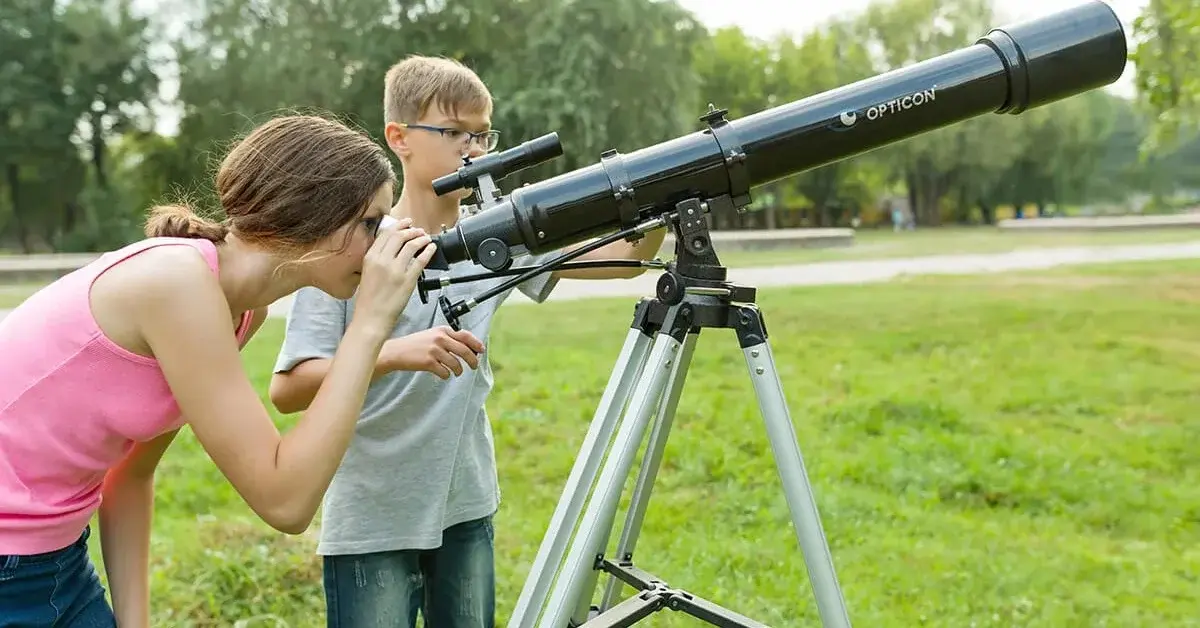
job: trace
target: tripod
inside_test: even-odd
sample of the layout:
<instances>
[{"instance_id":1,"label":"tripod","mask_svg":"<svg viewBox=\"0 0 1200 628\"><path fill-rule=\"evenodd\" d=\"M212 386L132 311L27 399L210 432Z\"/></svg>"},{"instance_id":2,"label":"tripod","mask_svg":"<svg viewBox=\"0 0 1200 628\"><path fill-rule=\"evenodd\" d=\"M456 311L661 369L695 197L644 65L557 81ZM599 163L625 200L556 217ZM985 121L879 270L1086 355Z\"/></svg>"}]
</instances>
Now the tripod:
<instances>
[{"instance_id":1,"label":"tripod","mask_svg":"<svg viewBox=\"0 0 1200 628\"><path fill-rule=\"evenodd\" d=\"M726 272L712 248L706 222L707 205L693 198L680 202L669 220L676 237L676 260L660 278L655 299L643 298L637 304L630 329L524 586L508 628L532 628L542 615L538 628L620 628L630 626L662 609L675 610L723 628L765 628L765 625L669 584L633 564L634 550L699 334L704 329L734 329L749 371L823 625L849 628L850 624L767 337L764 318L754 302L757 290L725 281ZM656 418L613 559L605 555L622 490L653 413ZM600 605L591 602L601 571L612 575ZM637 595L616 603L620 582L639 590ZM599 471L599 481L580 521L586 496ZM615 431L615 440L602 468L598 468ZM552 582L565 552L566 561L552 590ZM579 532L568 549L565 544L577 524ZM709 202L730 201L726 196Z\"/></svg>"}]
</instances>

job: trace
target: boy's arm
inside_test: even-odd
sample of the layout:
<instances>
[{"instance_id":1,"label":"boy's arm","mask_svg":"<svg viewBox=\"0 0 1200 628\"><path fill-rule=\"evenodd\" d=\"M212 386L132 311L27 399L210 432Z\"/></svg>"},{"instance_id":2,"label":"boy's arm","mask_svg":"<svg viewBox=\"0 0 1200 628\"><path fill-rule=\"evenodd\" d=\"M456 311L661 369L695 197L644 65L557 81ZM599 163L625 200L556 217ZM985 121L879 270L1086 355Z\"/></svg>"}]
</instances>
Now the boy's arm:
<instances>
[{"instance_id":1,"label":"boy's arm","mask_svg":"<svg viewBox=\"0 0 1200 628\"><path fill-rule=\"evenodd\" d=\"M572 259L569 263L574 262L598 260L649 260L655 258L659 252L667 232L666 227L661 227L643 235L641 239L631 243L622 239ZM597 268L558 270L551 272L555 279L612 279L638 277L647 269L638 267L614 267L612 268ZM585 242L563 250L563 252L577 249L588 244Z\"/></svg>"},{"instance_id":2,"label":"boy's arm","mask_svg":"<svg viewBox=\"0 0 1200 628\"><path fill-rule=\"evenodd\" d=\"M285 336L269 387L270 400L279 412L289 414L306 410L322 385L349 318L347 302L340 301L314 288L306 288L297 293L288 315ZM478 352L484 351L483 344L467 330L454 331L447 327L437 327L385 341L372 373L371 382L386 374L396 371L428 371L443 379L462 374L465 367L478 368Z\"/></svg>"},{"instance_id":3,"label":"boy's arm","mask_svg":"<svg viewBox=\"0 0 1200 628\"><path fill-rule=\"evenodd\" d=\"M306 408L315 396L345 331L348 319L347 302L341 301L316 288L306 287L296 292L287 316L285 333L269 388L269 397L278 411L285 414L298 412ZM373 378L378 376L378 364Z\"/></svg>"},{"instance_id":4,"label":"boy's arm","mask_svg":"<svg viewBox=\"0 0 1200 628\"><path fill-rule=\"evenodd\" d=\"M540 274L518 285L518 289L537 304L547 300L554 288L561 279L608 279L631 278L641 275L646 269L635 267L614 267L608 268L558 270ZM651 260L658 254L666 235L666 228L664 227L646 233L639 241L632 243L625 240L619 240L572 259L571 263L576 261L621 259L630 260ZM586 245L585 241L575 246L536 255L522 257L515 261L521 265L536 265L544 263L564 253Z\"/></svg>"}]
</instances>

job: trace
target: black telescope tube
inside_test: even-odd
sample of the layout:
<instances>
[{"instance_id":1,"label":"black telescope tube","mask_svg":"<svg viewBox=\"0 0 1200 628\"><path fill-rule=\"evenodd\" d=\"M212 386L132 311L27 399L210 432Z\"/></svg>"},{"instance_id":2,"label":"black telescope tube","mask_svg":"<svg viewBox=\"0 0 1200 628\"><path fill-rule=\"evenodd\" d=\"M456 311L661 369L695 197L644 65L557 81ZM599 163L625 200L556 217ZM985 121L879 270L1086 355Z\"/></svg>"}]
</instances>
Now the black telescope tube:
<instances>
[{"instance_id":1,"label":"black telescope tube","mask_svg":"<svg viewBox=\"0 0 1200 628\"><path fill-rule=\"evenodd\" d=\"M558 249L664 214L685 198L740 197L755 187L987 113L1018 113L1115 82L1123 71L1128 57L1124 30L1117 16L1105 2L1093 0L1043 17L992 30L972 45L902 68L731 121L717 120L715 126L622 155L610 150L595 164L519 188L496 206L460 221L455 227L436 236L440 251L429 267L475 259L479 244L489 238L536 253Z\"/></svg>"}]
</instances>

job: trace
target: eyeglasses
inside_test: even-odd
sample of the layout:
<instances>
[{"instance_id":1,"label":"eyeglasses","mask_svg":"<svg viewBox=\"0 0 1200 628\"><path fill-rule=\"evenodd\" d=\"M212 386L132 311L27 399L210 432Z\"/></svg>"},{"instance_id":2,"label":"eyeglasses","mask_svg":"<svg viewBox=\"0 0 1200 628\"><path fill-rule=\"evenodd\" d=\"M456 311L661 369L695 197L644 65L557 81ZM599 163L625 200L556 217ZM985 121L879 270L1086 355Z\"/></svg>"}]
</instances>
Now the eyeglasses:
<instances>
[{"instance_id":1,"label":"eyeglasses","mask_svg":"<svg viewBox=\"0 0 1200 628\"><path fill-rule=\"evenodd\" d=\"M472 141L479 140L479 144L488 152L494 151L498 144L500 132L496 130L490 130L482 132L472 132L450 127L443 127L419 124L402 124L405 128L419 129L439 133L464 152L468 150Z\"/></svg>"}]
</instances>

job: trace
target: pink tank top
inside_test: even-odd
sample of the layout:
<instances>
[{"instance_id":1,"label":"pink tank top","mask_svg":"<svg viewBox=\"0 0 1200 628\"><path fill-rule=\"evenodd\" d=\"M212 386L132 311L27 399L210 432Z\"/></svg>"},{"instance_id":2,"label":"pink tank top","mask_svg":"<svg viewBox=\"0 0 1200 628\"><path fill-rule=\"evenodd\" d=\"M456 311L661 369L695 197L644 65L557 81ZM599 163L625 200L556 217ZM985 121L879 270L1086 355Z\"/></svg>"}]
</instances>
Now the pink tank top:
<instances>
[{"instance_id":1,"label":"pink tank top","mask_svg":"<svg viewBox=\"0 0 1200 628\"><path fill-rule=\"evenodd\" d=\"M202 254L215 274L219 268L215 244L207 240L184 238L150 238L108 253L92 263L69 274L34 295L0 321L0 555L41 553L61 548L77 540L101 502L100 487L107 470L121 460L137 441L145 441L182 426L181 413L155 360L122 349L102 334L90 312L89 293L93 280L106 269L146 249L166 245L192 246ZM245 312L236 331L239 347L243 344L254 312Z\"/></svg>"}]
</instances>

